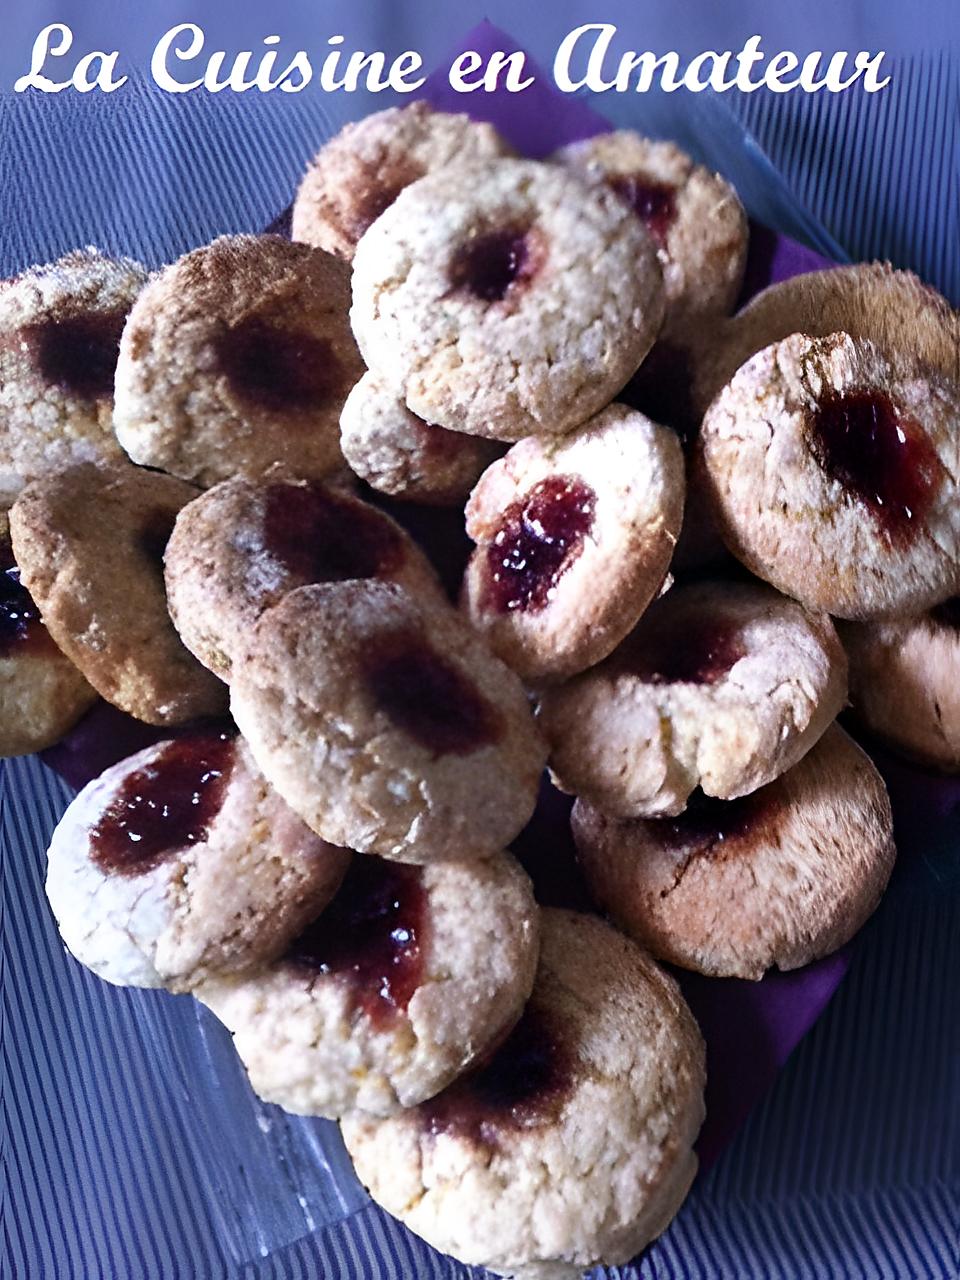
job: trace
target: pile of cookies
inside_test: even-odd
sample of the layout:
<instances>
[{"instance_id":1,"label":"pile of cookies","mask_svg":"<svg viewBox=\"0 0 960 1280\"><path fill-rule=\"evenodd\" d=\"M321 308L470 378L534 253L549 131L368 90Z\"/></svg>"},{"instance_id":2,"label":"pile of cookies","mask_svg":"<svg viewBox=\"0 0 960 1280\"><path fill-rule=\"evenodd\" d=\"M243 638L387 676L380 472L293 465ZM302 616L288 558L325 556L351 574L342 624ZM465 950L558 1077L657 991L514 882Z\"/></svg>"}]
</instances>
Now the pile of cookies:
<instances>
[{"instance_id":1,"label":"pile of cookies","mask_svg":"<svg viewBox=\"0 0 960 1280\"><path fill-rule=\"evenodd\" d=\"M91 781L68 808L50 843L47 891L68 949L107 981L194 993L228 1026L257 1093L291 1111L337 1118L360 1176L378 1201L436 1247L507 1276L553 1277L631 1258L670 1222L694 1178L705 1069L701 1035L663 961L706 974L749 977L802 965L843 945L877 905L894 861L891 808L877 768L835 721L850 697L864 724L905 752L947 770L960 767L960 380L957 315L912 277L881 267L840 268L772 287L732 318L747 258L747 218L732 188L673 147L623 131L565 148L543 163L519 159L491 127L414 104L350 125L316 156L296 198L292 242L276 236L224 236L155 274L86 249L0 285L0 503L9 510L0 536L0 751L12 755L56 742L99 695L141 721L176 731ZM511 847L532 819L545 769L574 802L570 825L600 915L541 907ZM445 548L419 544L393 514L437 506L463 512L472 550L453 604L433 565Z\"/></svg>"}]
</instances>

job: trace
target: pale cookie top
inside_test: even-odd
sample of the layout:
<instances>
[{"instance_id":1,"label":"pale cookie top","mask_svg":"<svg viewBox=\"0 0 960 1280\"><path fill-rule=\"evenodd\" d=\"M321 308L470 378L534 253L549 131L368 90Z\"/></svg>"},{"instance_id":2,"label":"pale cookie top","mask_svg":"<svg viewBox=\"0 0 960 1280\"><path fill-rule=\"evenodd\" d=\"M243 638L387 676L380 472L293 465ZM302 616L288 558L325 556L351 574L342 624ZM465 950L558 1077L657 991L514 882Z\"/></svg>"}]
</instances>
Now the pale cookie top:
<instances>
[{"instance_id":1,"label":"pale cookie top","mask_svg":"<svg viewBox=\"0 0 960 1280\"><path fill-rule=\"evenodd\" d=\"M121 333L129 310L148 278L145 267L128 259L112 259L91 248L73 252L46 266L34 267L0 287L0 506L10 505L28 480L77 462L117 458L122 456L112 428L113 387Z\"/></svg>"},{"instance_id":2,"label":"pale cookie top","mask_svg":"<svg viewBox=\"0 0 960 1280\"><path fill-rule=\"evenodd\" d=\"M163 579L162 556L179 509L197 495L197 490L180 480L118 462L106 467L83 463L31 483L11 510L11 533L23 583L28 587L55 642L106 700L149 724L170 725L226 710L225 686L198 663L180 641L168 614Z\"/></svg>"},{"instance_id":3,"label":"pale cookie top","mask_svg":"<svg viewBox=\"0 0 960 1280\"><path fill-rule=\"evenodd\" d=\"M265 775L309 825L332 842L403 861L423 863L487 856L505 848L531 818L546 754L519 680L449 606L414 598L400 586L370 580L298 588L262 616L252 633L247 651L234 662L230 707Z\"/></svg>"},{"instance_id":4,"label":"pale cookie top","mask_svg":"<svg viewBox=\"0 0 960 1280\"><path fill-rule=\"evenodd\" d=\"M187 990L212 973L242 971L275 958L331 898L345 873L349 854L325 843L301 822L266 783L242 739L210 729L152 746L117 764L89 784L69 806L51 839L46 891L66 945L80 962L111 983Z\"/></svg>"},{"instance_id":5,"label":"pale cookie top","mask_svg":"<svg viewBox=\"0 0 960 1280\"><path fill-rule=\"evenodd\" d=\"M890 802L882 779L867 755L835 724L797 765L758 791L734 801L699 800L677 818L653 820L624 820L606 816L582 798L574 806L572 824L580 863L594 899L624 929L658 957L704 974L759 979L769 967L792 970L830 953L850 939L877 906L895 858Z\"/></svg>"},{"instance_id":6,"label":"pale cookie top","mask_svg":"<svg viewBox=\"0 0 960 1280\"><path fill-rule=\"evenodd\" d=\"M763 350L741 367L708 410L701 428L699 463L721 535L728 548L754 573L809 606L844 618L862 620L919 613L960 590L960 431L960 393L955 385L904 355L885 354L872 343L837 333L820 339L796 334Z\"/></svg>"},{"instance_id":7,"label":"pale cookie top","mask_svg":"<svg viewBox=\"0 0 960 1280\"><path fill-rule=\"evenodd\" d=\"M171 617L185 645L211 670L228 681L234 654L248 644L251 629L261 614L294 588L312 583L374 578L400 582L414 592L443 600L441 587L425 556L399 525L368 503L323 484L272 476L259 480L236 476L205 492L180 511L164 555L165 578Z\"/></svg>"},{"instance_id":8,"label":"pale cookie top","mask_svg":"<svg viewBox=\"0 0 960 1280\"><path fill-rule=\"evenodd\" d=\"M293 208L292 238L313 244L350 261L361 236L407 185L428 173L451 164L469 163L513 154L512 149L489 123L471 121L467 115L435 111L427 102L419 101L388 109L347 125L318 151L301 182Z\"/></svg>"},{"instance_id":9,"label":"pale cookie top","mask_svg":"<svg viewBox=\"0 0 960 1280\"><path fill-rule=\"evenodd\" d=\"M464 577L463 606L475 627L485 635L496 652L525 679L550 681L580 672L608 655L630 630L663 584L680 530L684 501L684 460L676 433L619 404L612 404L574 432L558 440L531 437L515 445L483 474L466 507L466 532L477 544Z\"/></svg>"},{"instance_id":10,"label":"pale cookie top","mask_svg":"<svg viewBox=\"0 0 960 1280\"><path fill-rule=\"evenodd\" d=\"M588 798L606 813L622 817L676 815L682 811L694 789L729 799L755 790L789 768L810 749L844 706L847 690L847 661L829 616L812 613L759 583L705 582L673 588L651 606L631 636L605 663L541 697L539 722L550 746L550 767L556 783L565 791Z\"/></svg>"},{"instance_id":11,"label":"pale cookie top","mask_svg":"<svg viewBox=\"0 0 960 1280\"><path fill-rule=\"evenodd\" d=\"M323 477L341 466L338 424L343 401L364 370L349 327L349 267L324 252L276 236L226 236L191 252L161 272L142 293L123 333L116 377L115 427L119 441L136 463L161 469L206 487L235 474L260 475L277 463L303 477Z\"/></svg>"},{"instance_id":12,"label":"pale cookie top","mask_svg":"<svg viewBox=\"0 0 960 1280\"><path fill-rule=\"evenodd\" d=\"M373 372L367 372L354 387L344 405L340 420L342 453L353 472L374 489L400 499L434 505L462 506L481 473L503 450L497 442L432 425L419 418Z\"/></svg>"},{"instance_id":13,"label":"pale cookie top","mask_svg":"<svg viewBox=\"0 0 960 1280\"><path fill-rule=\"evenodd\" d=\"M645 953L598 918L557 910L543 910L540 964L533 995L519 1024L493 1057L430 1102L384 1121L356 1114L343 1119L342 1132L359 1176L377 1202L435 1247L466 1263L536 1280L578 1276L587 1266L625 1263L666 1227L685 1196L697 1167L692 1145L703 1118L704 1048L698 1029L675 984Z\"/></svg>"},{"instance_id":14,"label":"pale cookie top","mask_svg":"<svg viewBox=\"0 0 960 1280\"><path fill-rule=\"evenodd\" d=\"M354 262L352 324L366 362L415 414L434 424L502 440L566 433L603 407L629 379L653 343L664 315L662 278L654 244L642 225L614 194L556 166L510 159L437 171L406 188L361 240Z\"/></svg>"},{"instance_id":15,"label":"pale cookie top","mask_svg":"<svg viewBox=\"0 0 960 1280\"><path fill-rule=\"evenodd\" d=\"M742 284L747 255L748 229L746 214L733 187L719 175L698 164L672 142L650 140L630 130L620 130L571 144L557 151L550 159L606 184L640 217L656 243L663 273L666 303L663 337L686 333L692 325L709 323L733 309Z\"/></svg>"},{"instance_id":16,"label":"pale cookie top","mask_svg":"<svg viewBox=\"0 0 960 1280\"><path fill-rule=\"evenodd\" d=\"M451 862L420 868L357 854L335 899L272 964L245 979L212 981L196 993L229 1027L254 1089L263 1098L296 1113L337 1117L355 1108L384 1116L433 1096L514 1025L533 986L539 943L539 920L530 882L517 863L506 855L469 863Z\"/></svg>"}]
</instances>

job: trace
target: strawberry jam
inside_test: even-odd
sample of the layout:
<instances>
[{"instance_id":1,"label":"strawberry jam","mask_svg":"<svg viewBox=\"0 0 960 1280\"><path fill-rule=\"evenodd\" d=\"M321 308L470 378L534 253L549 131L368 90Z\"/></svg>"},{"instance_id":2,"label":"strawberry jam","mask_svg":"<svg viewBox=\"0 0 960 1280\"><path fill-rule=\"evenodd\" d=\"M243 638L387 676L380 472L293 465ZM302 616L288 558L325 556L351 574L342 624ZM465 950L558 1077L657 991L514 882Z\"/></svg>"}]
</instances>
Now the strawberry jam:
<instances>
[{"instance_id":1,"label":"strawberry jam","mask_svg":"<svg viewBox=\"0 0 960 1280\"><path fill-rule=\"evenodd\" d=\"M112 397L120 339L126 317L125 311L89 311L59 320L51 319L25 327L22 336L33 356L37 369L46 381L83 400L93 400Z\"/></svg>"},{"instance_id":2,"label":"strawberry jam","mask_svg":"<svg viewBox=\"0 0 960 1280\"><path fill-rule=\"evenodd\" d=\"M217 346L218 361L235 394L249 406L269 412L310 412L325 406L339 386L341 377L339 364L330 343L309 333L271 324L253 314L222 333Z\"/></svg>"},{"instance_id":3,"label":"strawberry jam","mask_svg":"<svg viewBox=\"0 0 960 1280\"><path fill-rule=\"evenodd\" d=\"M654 240L660 245L664 245L669 229L676 217L676 189L672 185L655 181L639 173L609 176L606 183L625 203L629 205L646 226Z\"/></svg>"},{"instance_id":4,"label":"strawberry jam","mask_svg":"<svg viewBox=\"0 0 960 1280\"><path fill-rule=\"evenodd\" d=\"M339 495L319 484L298 485L277 483L267 489L264 517L264 543L266 548L287 570L305 584L362 579L390 573L399 568L404 556L404 544L401 536L388 520L372 507Z\"/></svg>"},{"instance_id":5,"label":"strawberry jam","mask_svg":"<svg viewBox=\"0 0 960 1280\"><path fill-rule=\"evenodd\" d=\"M465 289L480 300L491 303L503 300L510 289L531 279L538 268L539 254L535 252L528 229L505 228L476 236L461 247L454 257L450 269L450 279L454 289Z\"/></svg>"}]
</instances>

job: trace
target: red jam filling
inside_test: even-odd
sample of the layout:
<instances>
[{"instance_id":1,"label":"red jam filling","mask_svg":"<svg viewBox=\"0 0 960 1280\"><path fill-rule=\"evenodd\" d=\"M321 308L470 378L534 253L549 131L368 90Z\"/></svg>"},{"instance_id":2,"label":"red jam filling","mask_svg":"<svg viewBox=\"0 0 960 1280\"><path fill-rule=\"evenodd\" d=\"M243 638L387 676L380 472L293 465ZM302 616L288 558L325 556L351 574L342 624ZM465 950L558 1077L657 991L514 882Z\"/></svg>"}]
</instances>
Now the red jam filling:
<instances>
[{"instance_id":1,"label":"red jam filling","mask_svg":"<svg viewBox=\"0 0 960 1280\"><path fill-rule=\"evenodd\" d=\"M334 900L288 949L284 963L306 974L334 974L350 984L355 1004L378 1026L388 1025L398 1012L403 1012L421 982L427 918L427 906L420 868L380 859L371 855L356 855Z\"/></svg>"},{"instance_id":2,"label":"red jam filling","mask_svg":"<svg viewBox=\"0 0 960 1280\"><path fill-rule=\"evenodd\" d=\"M669 184L654 181L639 173L609 176L606 183L623 201L629 205L643 222L659 245L664 245L669 229L676 217L676 188Z\"/></svg>"},{"instance_id":3,"label":"red jam filling","mask_svg":"<svg viewBox=\"0 0 960 1280\"><path fill-rule=\"evenodd\" d=\"M529 281L538 269L540 255L534 251L529 229L504 228L476 236L461 247L453 258L450 269L450 279L454 289L465 289L482 301L491 303L502 301L511 289Z\"/></svg>"},{"instance_id":4,"label":"red jam filling","mask_svg":"<svg viewBox=\"0 0 960 1280\"><path fill-rule=\"evenodd\" d=\"M592 488L574 476L562 475L544 479L506 509L498 533L486 549L488 577L485 595L487 604L500 612L541 610L547 605L560 578L570 567L581 552L584 540L593 528L596 496Z\"/></svg>"},{"instance_id":5,"label":"red jam filling","mask_svg":"<svg viewBox=\"0 0 960 1280\"><path fill-rule=\"evenodd\" d=\"M306 583L335 582L389 574L400 568L405 552L402 536L378 511L358 501L343 497L319 484L298 485L279 483L267 488L264 518L264 546L290 573Z\"/></svg>"},{"instance_id":6,"label":"red jam filling","mask_svg":"<svg viewBox=\"0 0 960 1280\"><path fill-rule=\"evenodd\" d=\"M901 414L889 396L881 392L864 390L829 394L822 399L808 421L807 434L811 450L825 473L865 506L890 537L905 534L927 513L942 467L930 439L919 424Z\"/></svg>"},{"instance_id":7,"label":"red jam filling","mask_svg":"<svg viewBox=\"0 0 960 1280\"><path fill-rule=\"evenodd\" d=\"M42 377L48 382L81 399L90 400L112 397L120 339L126 317L125 311L88 312L59 320L50 319L24 328L23 337L33 353L33 358Z\"/></svg>"},{"instance_id":8,"label":"red jam filling","mask_svg":"<svg viewBox=\"0 0 960 1280\"><path fill-rule=\"evenodd\" d=\"M271 324L260 316L252 315L222 333L217 348L217 359L235 394L252 407L275 413L316 411L326 405L341 382L340 367L330 343L309 333Z\"/></svg>"},{"instance_id":9,"label":"red jam filling","mask_svg":"<svg viewBox=\"0 0 960 1280\"><path fill-rule=\"evenodd\" d=\"M188 736L168 743L154 760L126 777L117 795L91 833L92 860L107 873L132 876L145 874L185 847L204 841L221 807L234 760L235 741L232 735L223 733Z\"/></svg>"},{"instance_id":10,"label":"red jam filling","mask_svg":"<svg viewBox=\"0 0 960 1280\"><path fill-rule=\"evenodd\" d=\"M48 635L40 619L39 610L27 590L20 582L20 573L13 560L9 545L5 540L0 540L0 658L50 643Z\"/></svg>"},{"instance_id":11,"label":"red jam filling","mask_svg":"<svg viewBox=\"0 0 960 1280\"><path fill-rule=\"evenodd\" d=\"M393 723L416 742L438 756L451 754L465 755L499 740L502 730L501 717L459 668L431 649L422 636L414 633L400 632L381 638L364 657L364 674L370 694Z\"/></svg>"},{"instance_id":12,"label":"red jam filling","mask_svg":"<svg viewBox=\"0 0 960 1280\"><path fill-rule=\"evenodd\" d=\"M705 685L716 684L746 653L737 630L724 620L699 616L673 617L664 623L651 622L639 638L632 642L627 659L630 671L653 683L691 683Z\"/></svg>"},{"instance_id":13,"label":"red jam filling","mask_svg":"<svg viewBox=\"0 0 960 1280\"><path fill-rule=\"evenodd\" d=\"M436 1135L445 1132L488 1145L496 1145L498 1134L504 1130L530 1128L547 1121L556 1115L570 1087L571 1075L568 1057L548 1017L533 1004L529 1003L518 1023L489 1059L418 1109L429 1133Z\"/></svg>"}]
</instances>

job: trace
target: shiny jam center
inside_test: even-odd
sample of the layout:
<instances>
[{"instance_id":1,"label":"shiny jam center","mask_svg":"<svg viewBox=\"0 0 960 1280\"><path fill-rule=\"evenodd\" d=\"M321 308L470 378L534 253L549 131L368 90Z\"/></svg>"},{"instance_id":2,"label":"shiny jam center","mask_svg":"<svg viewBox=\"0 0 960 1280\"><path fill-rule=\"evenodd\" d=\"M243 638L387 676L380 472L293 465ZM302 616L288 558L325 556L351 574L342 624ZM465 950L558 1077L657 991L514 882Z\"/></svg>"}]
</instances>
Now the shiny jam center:
<instances>
[{"instance_id":1,"label":"shiny jam center","mask_svg":"<svg viewBox=\"0 0 960 1280\"><path fill-rule=\"evenodd\" d=\"M404 1011L422 980L427 911L421 869L367 855L356 855L342 884L331 904L294 942L285 957L286 964L306 974L335 974L350 984L355 1004L377 1025L387 1025L398 1011Z\"/></svg>"},{"instance_id":2,"label":"shiny jam center","mask_svg":"<svg viewBox=\"0 0 960 1280\"><path fill-rule=\"evenodd\" d=\"M585 539L593 528L596 500L594 490L574 476L563 475L546 478L506 509L499 531L486 549L487 573L486 602L500 612L541 610L547 605L559 580L580 554Z\"/></svg>"},{"instance_id":3,"label":"shiny jam center","mask_svg":"<svg viewBox=\"0 0 960 1280\"><path fill-rule=\"evenodd\" d=\"M20 572L14 563L8 544L0 539L0 657L5 657L48 640L46 630L41 623L39 610L26 588L20 583Z\"/></svg>"},{"instance_id":4,"label":"shiny jam center","mask_svg":"<svg viewBox=\"0 0 960 1280\"><path fill-rule=\"evenodd\" d=\"M310 333L271 324L261 317L253 315L223 332L217 345L217 359L235 394L253 407L274 412L306 412L318 410L326 405L335 391L340 378L339 364L329 342Z\"/></svg>"},{"instance_id":5,"label":"shiny jam center","mask_svg":"<svg viewBox=\"0 0 960 1280\"><path fill-rule=\"evenodd\" d=\"M624 202L628 204L645 224L653 237L661 247L665 243L668 231L676 217L676 189L672 185L651 180L639 173L610 176L606 183Z\"/></svg>"},{"instance_id":6,"label":"shiny jam center","mask_svg":"<svg viewBox=\"0 0 960 1280\"><path fill-rule=\"evenodd\" d=\"M371 696L395 725L420 745L438 756L447 754L464 755L498 741L502 731L501 716L463 672L431 648L420 634L401 632L383 637L371 647L364 660L364 674Z\"/></svg>"},{"instance_id":7,"label":"shiny jam center","mask_svg":"<svg viewBox=\"0 0 960 1280\"><path fill-rule=\"evenodd\" d=\"M112 397L120 340L126 317L123 311L98 312L92 311L59 320L49 320L25 327L22 337L32 351L34 360L41 375L46 381L81 399L90 400Z\"/></svg>"},{"instance_id":8,"label":"shiny jam center","mask_svg":"<svg viewBox=\"0 0 960 1280\"><path fill-rule=\"evenodd\" d=\"M925 515L939 478L941 465L931 441L920 425L902 414L886 393L865 390L831 394L823 398L808 420L807 435L813 453L825 473L866 506L890 536L905 533Z\"/></svg>"},{"instance_id":9,"label":"shiny jam center","mask_svg":"<svg viewBox=\"0 0 960 1280\"><path fill-rule=\"evenodd\" d=\"M267 489L264 519L264 546L290 573L306 584L360 579L391 573L400 567L404 555L404 546L400 534L378 511L359 502L340 497L318 484L302 485L276 484Z\"/></svg>"},{"instance_id":10,"label":"shiny jam center","mask_svg":"<svg viewBox=\"0 0 960 1280\"><path fill-rule=\"evenodd\" d=\"M132 876L147 873L184 847L203 842L221 807L234 760L235 738L225 733L185 737L171 742L147 765L130 774L90 835L93 861L107 873Z\"/></svg>"},{"instance_id":11,"label":"shiny jam center","mask_svg":"<svg viewBox=\"0 0 960 1280\"><path fill-rule=\"evenodd\" d=\"M537 269L537 256L533 251L529 229L521 228L505 228L475 236L458 250L450 266L450 279L454 289L465 289L483 302L502 302L510 289L531 279Z\"/></svg>"},{"instance_id":12,"label":"shiny jam center","mask_svg":"<svg viewBox=\"0 0 960 1280\"><path fill-rule=\"evenodd\" d=\"M717 683L746 654L741 638L735 627L721 620L695 616L673 618L661 623L650 621L649 627L632 643L627 659L630 671L652 683L687 683L710 685Z\"/></svg>"}]
</instances>

